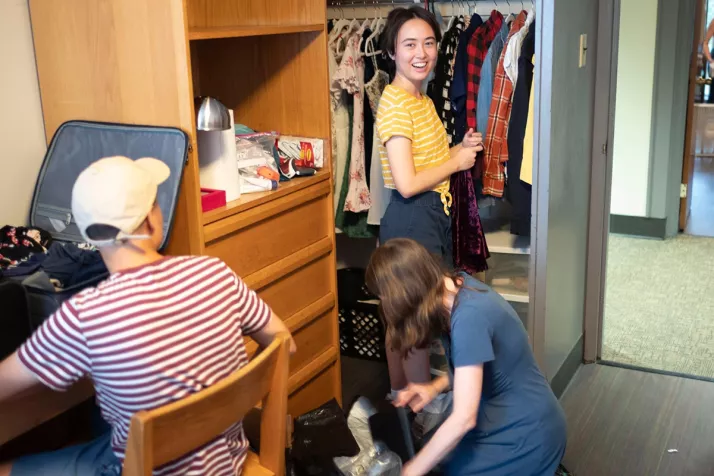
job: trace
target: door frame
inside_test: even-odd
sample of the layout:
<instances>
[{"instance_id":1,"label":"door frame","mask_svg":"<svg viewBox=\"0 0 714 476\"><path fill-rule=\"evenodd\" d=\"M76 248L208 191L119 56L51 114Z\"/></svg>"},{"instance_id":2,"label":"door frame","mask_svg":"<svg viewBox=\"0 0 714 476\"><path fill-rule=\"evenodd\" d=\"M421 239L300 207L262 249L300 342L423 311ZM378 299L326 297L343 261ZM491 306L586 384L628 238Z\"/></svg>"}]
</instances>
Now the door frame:
<instances>
[{"instance_id":1,"label":"door frame","mask_svg":"<svg viewBox=\"0 0 714 476\"><path fill-rule=\"evenodd\" d=\"M598 34L594 115L593 120L593 146L591 154L591 172L590 211L588 237L585 308L583 326L584 338L583 361L587 363L597 362L601 358L607 260L613 159L614 118L616 99L618 44L620 9L620 0L599 0ZM700 20L695 27L694 48L701 39L701 26L705 0L698 0L694 13ZM693 105L693 87L690 73L688 104ZM691 134L685 137L685 147L682 152L686 155L691 145ZM688 107L687 116L687 125L692 123L693 107ZM696 50L690 59L696 63ZM683 175L687 170L687 165L683 163Z\"/></svg>"},{"instance_id":2,"label":"door frame","mask_svg":"<svg viewBox=\"0 0 714 476\"><path fill-rule=\"evenodd\" d=\"M695 11L695 22L693 44L690 60L689 83L688 88L685 139L683 154L682 175L681 182L687 189L686 197L680 197L679 220L679 231L685 231L691 210L692 196L692 179L694 171L695 160L694 153L694 142L693 138L694 130L694 99L696 84L698 65L698 52L704 35L702 30L706 19L705 14L705 0L698 0Z\"/></svg>"},{"instance_id":3,"label":"door frame","mask_svg":"<svg viewBox=\"0 0 714 476\"><path fill-rule=\"evenodd\" d=\"M584 336L583 359L585 363L597 362L601 355L603 315L607 258L607 242L610 228L609 223L612 174L612 148L614 134L615 90L617 75L617 56L620 8L620 0L599 0L595 92L593 126L593 137L591 155L591 177L586 276L586 285L583 332Z\"/></svg>"}]
</instances>

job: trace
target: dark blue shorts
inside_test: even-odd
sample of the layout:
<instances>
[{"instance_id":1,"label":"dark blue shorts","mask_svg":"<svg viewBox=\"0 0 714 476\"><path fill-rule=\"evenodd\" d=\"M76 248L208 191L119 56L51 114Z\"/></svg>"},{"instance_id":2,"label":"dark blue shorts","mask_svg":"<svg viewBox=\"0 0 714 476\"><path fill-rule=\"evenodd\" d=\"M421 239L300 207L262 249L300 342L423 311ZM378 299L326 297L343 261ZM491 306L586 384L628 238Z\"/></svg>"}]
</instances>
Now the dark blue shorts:
<instances>
[{"instance_id":1,"label":"dark blue shorts","mask_svg":"<svg viewBox=\"0 0 714 476\"><path fill-rule=\"evenodd\" d=\"M111 446L111 432L107 433L96 439L86 443L69 447L52 452L29 455L14 461L10 476L37 476L41 475L64 476L120 476L122 471L122 465L113 452Z\"/></svg>"},{"instance_id":2,"label":"dark blue shorts","mask_svg":"<svg viewBox=\"0 0 714 476\"><path fill-rule=\"evenodd\" d=\"M443 204L439 193L432 191L422 193L411 198L405 198L395 190L392 190L391 200L381 221L379 239L381 244L393 238L410 238L420 243L430 252L440 257L448 270L453 270L453 250L451 217L445 213Z\"/></svg>"}]
</instances>

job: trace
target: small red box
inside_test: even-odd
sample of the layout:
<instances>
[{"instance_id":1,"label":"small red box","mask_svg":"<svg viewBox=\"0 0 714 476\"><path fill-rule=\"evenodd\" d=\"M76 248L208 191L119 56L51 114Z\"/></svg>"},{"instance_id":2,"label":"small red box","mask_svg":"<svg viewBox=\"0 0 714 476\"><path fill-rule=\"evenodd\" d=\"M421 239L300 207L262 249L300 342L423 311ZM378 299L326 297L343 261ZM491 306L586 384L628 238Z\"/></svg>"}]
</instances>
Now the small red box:
<instances>
[{"instance_id":1,"label":"small red box","mask_svg":"<svg viewBox=\"0 0 714 476\"><path fill-rule=\"evenodd\" d=\"M200 188L201 194L202 211L205 212L221 207L226 205L226 195L225 191L221 190L217 190L204 188Z\"/></svg>"}]
</instances>

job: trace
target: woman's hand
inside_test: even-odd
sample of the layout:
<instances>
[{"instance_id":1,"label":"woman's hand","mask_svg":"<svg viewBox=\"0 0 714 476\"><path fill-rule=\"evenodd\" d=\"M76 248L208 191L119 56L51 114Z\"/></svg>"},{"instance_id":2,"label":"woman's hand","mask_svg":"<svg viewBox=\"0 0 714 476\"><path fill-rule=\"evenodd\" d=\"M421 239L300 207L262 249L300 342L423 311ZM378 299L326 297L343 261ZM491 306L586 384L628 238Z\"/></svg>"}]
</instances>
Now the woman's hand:
<instances>
[{"instance_id":1,"label":"woman's hand","mask_svg":"<svg viewBox=\"0 0 714 476\"><path fill-rule=\"evenodd\" d=\"M431 383L417 384L409 384L406 389L399 392L394 403L395 407L404 407L408 405L415 413L419 412L437 396L440 392L440 390L434 383L430 382Z\"/></svg>"},{"instance_id":2,"label":"woman's hand","mask_svg":"<svg viewBox=\"0 0 714 476\"><path fill-rule=\"evenodd\" d=\"M483 149L482 145L479 147L473 147L469 148L465 147L460 147L454 156L452 160L454 160L456 164L456 171L458 172L471 169L474 166L477 153Z\"/></svg>"},{"instance_id":3,"label":"woman's hand","mask_svg":"<svg viewBox=\"0 0 714 476\"><path fill-rule=\"evenodd\" d=\"M469 129L464 138L461 145L465 148L476 148L480 147L479 150L483 150L483 141L482 134L478 132L474 132L473 129Z\"/></svg>"}]
</instances>

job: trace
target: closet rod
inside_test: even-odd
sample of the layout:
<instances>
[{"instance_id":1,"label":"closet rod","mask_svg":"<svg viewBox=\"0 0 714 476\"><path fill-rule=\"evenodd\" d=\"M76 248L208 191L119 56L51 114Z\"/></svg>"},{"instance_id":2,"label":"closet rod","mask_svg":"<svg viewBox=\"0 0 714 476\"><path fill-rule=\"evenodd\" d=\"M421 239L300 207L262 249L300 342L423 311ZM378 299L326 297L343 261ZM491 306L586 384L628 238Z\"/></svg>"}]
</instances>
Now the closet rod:
<instances>
[{"instance_id":1,"label":"closet rod","mask_svg":"<svg viewBox=\"0 0 714 476\"><path fill-rule=\"evenodd\" d=\"M356 7L382 6L395 5L401 5L408 4L412 5L425 3L424 1L408 0L327 0L327 5L333 7L341 7L345 8ZM442 3L465 4L490 3L494 3L494 0L429 0L429 3ZM520 1L515 3L521 3Z\"/></svg>"}]
</instances>

